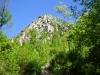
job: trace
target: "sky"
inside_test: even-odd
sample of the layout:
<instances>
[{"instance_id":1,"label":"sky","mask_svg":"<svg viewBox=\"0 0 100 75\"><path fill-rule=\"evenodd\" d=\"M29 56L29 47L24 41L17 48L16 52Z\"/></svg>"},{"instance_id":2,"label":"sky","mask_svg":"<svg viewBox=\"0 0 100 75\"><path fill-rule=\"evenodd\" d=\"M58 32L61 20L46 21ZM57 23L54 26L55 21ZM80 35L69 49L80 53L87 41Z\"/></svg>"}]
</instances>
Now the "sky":
<instances>
[{"instance_id":1,"label":"sky","mask_svg":"<svg viewBox=\"0 0 100 75\"><path fill-rule=\"evenodd\" d=\"M44 14L50 14L55 17L56 17L60 14L57 14L55 10L52 8L56 7L56 6L58 3L60 1L67 5L68 6L74 5L76 4L72 1L74 0L10 0L10 4L8 9L9 11L12 15L13 24L12 25L11 32L8 32L7 34L9 38L15 37L27 26L31 23L32 23L32 21L37 19L39 15L40 16Z\"/></svg>"}]
</instances>

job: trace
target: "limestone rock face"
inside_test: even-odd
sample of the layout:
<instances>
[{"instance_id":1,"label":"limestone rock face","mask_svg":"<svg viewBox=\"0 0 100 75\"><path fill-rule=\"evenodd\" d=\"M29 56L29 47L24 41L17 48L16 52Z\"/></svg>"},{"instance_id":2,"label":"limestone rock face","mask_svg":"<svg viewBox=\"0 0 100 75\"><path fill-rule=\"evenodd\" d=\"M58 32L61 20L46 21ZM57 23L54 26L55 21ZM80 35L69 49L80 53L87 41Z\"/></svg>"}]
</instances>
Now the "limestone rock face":
<instances>
[{"instance_id":1,"label":"limestone rock face","mask_svg":"<svg viewBox=\"0 0 100 75\"><path fill-rule=\"evenodd\" d=\"M41 37L41 32L42 32L46 31L49 35L48 38L50 41L50 36L52 36L52 34L55 30L58 31L59 26L62 26L57 22L56 18L55 18L52 16L48 14L40 16L39 16L37 20L32 21L32 23L27 26L22 32L21 30L20 36L18 38L19 41L21 46L23 45L23 41L28 42L30 41L30 36L27 36L26 32L31 29L37 29L35 30L39 33L37 33L37 38ZM53 25L53 24L55 24L55 29ZM46 41L45 38L44 41ZM66 29L67 29L67 28L66 27Z\"/></svg>"},{"instance_id":2,"label":"limestone rock face","mask_svg":"<svg viewBox=\"0 0 100 75\"><path fill-rule=\"evenodd\" d=\"M42 15L44 16L39 16L37 20L33 21L28 27L28 29L36 28L38 32L39 31L40 32L44 31L44 29L47 29L48 32L53 32L54 30L54 29L52 25L50 25L54 19L54 17L53 17L50 15ZM55 20L56 20L57 19L55 19Z\"/></svg>"}]
</instances>

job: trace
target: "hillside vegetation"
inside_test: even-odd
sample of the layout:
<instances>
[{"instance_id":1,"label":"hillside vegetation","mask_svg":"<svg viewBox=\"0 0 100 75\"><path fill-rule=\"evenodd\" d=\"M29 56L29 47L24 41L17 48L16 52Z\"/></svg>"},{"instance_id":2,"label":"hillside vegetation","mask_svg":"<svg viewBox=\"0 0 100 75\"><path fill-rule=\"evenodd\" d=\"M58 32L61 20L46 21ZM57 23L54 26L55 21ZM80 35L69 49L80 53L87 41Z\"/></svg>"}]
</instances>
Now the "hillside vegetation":
<instances>
[{"instance_id":1,"label":"hillside vegetation","mask_svg":"<svg viewBox=\"0 0 100 75\"><path fill-rule=\"evenodd\" d=\"M55 19L55 21L52 16L49 16L47 14L45 19L44 20L44 16L40 17L35 21L24 29L21 33L11 40L1 31L0 32L0 75L100 75L100 14L99 16L100 8L100 1L98 0L88 0L90 1L83 0L79 0L80 1L80 4L84 6L84 10L81 11L81 14L75 15L77 12L76 13L72 7L72 15L71 13L67 13L67 16L77 16L77 19L75 23L73 23ZM57 8L56 10L60 13L62 13L64 19L66 16L65 11L63 11ZM3 24L1 20L0 23L1 24ZM77 0L75 0L73 1L79 1ZM35 28L34 26L35 24ZM49 30L50 28L50 32Z\"/></svg>"}]
</instances>

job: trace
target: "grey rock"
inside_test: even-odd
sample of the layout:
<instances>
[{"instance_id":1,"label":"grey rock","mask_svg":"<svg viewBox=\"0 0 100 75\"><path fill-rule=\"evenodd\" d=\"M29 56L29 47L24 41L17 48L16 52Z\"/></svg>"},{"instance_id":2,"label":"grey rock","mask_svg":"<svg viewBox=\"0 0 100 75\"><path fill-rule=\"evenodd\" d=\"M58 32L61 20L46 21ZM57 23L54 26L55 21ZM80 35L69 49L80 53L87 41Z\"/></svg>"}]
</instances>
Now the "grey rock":
<instances>
[{"instance_id":1,"label":"grey rock","mask_svg":"<svg viewBox=\"0 0 100 75\"><path fill-rule=\"evenodd\" d=\"M52 16L51 15L47 14L46 15L39 16L37 20L32 21L32 23L30 24L23 31L21 31L20 36L18 39L19 40L20 44L22 46L24 41L26 43L30 41L30 37L29 36L31 36L31 35L27 35L26 32L28 32L30 29L36 29L37 32L37 38L40 38L41 37L41 32L47 31L48 35L47 35L47 39L50 40L51 37L53 32L54 32L54 29L56 29L57 32L59 27L64 26L60 24L60 23L56 20L57 19ZM44 38L43 43L46 43L46 38ZM51 24L54 23L56 27L56 28L54 28L54 26ZM66 31L68 28L67 27L64 28ZM55 22L57 22L55 23ZM48 36L49 35L49 36Z\"/></svg>"}]
</instances>

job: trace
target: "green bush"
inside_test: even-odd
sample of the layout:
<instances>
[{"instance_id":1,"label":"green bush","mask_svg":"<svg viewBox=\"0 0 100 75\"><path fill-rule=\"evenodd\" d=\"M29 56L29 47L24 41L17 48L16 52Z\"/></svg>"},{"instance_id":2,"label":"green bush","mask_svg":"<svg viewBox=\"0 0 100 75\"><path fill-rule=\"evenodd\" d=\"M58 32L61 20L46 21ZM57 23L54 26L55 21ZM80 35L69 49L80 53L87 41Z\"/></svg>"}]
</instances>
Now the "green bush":
<instances>
[{"instance_id":1,"label":"green bush","mask_svg":"<svg viewBox=\"0 0 100 75\"><path fill-rule=\"evenodd\" d=\"M14 50L11 50L7 49L7 50L0 52L0 74L3 75L14 75L14 74L18 75L19 73L20 68L18 64L19 60L19 58L17 54L17 51L13 49Z\"/></svg>"}]
</instances>

